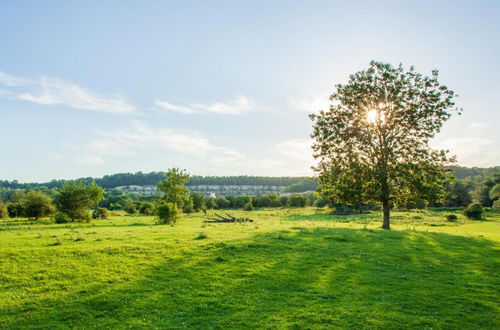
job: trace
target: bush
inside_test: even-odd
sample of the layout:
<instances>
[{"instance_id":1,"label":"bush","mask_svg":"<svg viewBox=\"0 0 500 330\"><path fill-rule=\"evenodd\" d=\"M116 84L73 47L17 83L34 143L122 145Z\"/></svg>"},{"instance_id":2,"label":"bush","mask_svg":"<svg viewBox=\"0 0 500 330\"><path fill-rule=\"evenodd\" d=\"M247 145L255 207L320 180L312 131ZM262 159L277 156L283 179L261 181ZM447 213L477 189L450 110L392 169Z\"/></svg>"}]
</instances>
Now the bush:
<instances>
[{"instance_id":1,"label":"bush","mask_svg":"<svg viewBox=\"0 0 500 330\"><path fill-rule=\"evenodd\" d=\"M189 214L194 212L194 204L192 199L189 199L185 204L183 207L183 212Z\"/></svg>"},{"instance_id":2,"label":"bush","mask_svg":"<svg viewBox=\"0 0 500 330\"><path fill-rule=\"evenodd\" d=\"M54 208L52 198L42 192L38 191L31 190L26 194L24 199L21 202L24 215L30 218L34 218L37 220L42 217L48 216L54 213Z\"/></svg>"},{"instance_id":3,"label":"bush","mask_svg":"<svg viewBox=\"0 0 500 330\"><path fill-rule=\"evenodd\" d=\"M215 201L217 209L222 209L229 208L231 203L227 198L220 196L215 199Z\"/></svg>"},{"instance_id":4,"label":"bush","mask_svg":"<svg viewBox=\"0 0 500 330\"><path fill-rule=\"evenodd\" d=\"M98 207L93 211L92 216L92 218L95 219L108 219L108 211L106 208L102 207Z\"/></svg>"},{"instance_id":5,"label":"bush","mask_svg":"<svg viewBox=\"0 0 500 330\"><path fill-rule=\"evenodd\" d=\"M64 223L68 223L72 221L72 219L68 215L64 213L59 212L55 214L53 220L54 218L54 222L59 224Z\"/></svg>"},{"instance_id":6,"label":"bush","mask_svg":"<svg viewBox=\"0 0 500 330\"><path fill-rule=\"evenodd\" d=\"M232 206L235 208L243 208L246 204L250 202L251 204L252 199L250 196L244 195L240 195L235 197L232 203Z\"/></svg>"},{"instance_id":7,"label":"bush","mask_svg":"<svg viewBox=\"0 0 500 330\"><path fill-rule=\"evenodd\" d=\"M9 217L9 213L7 209L7 206L2 202L0 202L0 219L7 219Z\"/></svg>"},{"instance_id":8,"label":"bush","mask_svg":"<svg viewBox=\"0 0 500 330\"><path fill-rule=\"evenodd\" d=\"M23 208L22 204L18 202L13 202L15 203L9 203L7 206L8 213L10 218L14 218L21 217L23 214Z\"/></svg>"},{"instance_id":9,"label":"bush","mask_svg":"<svg viewBox=\"0 0 500 330\"><path fill-rule=\"evenodd\" d=\"M499 199L495 201L494 202L492 206L493 209L500 210L500 199Z\"/></svg>"},{"instance_id":10,"label":"bush","mask_svg":"<svg viewBox=\"0 0 500 330\"><path fill-rule=\"evenodd\" d=\"M139 211L141 214L146 215L152 215L155 213L155 209L153 203L149 202L143 202L140 206Z\"/></svg>"},{"instance_id":11,"label":"bush","mask_svg":"<svg viewBox=\"0 0 500 330\"><path fill-rule=\"evenodd\" d=\"M288 196L282 196L279 198L280 204L283 207L285 207L289 205L289 200Z\"/></svg>"},{"instance_id":12,"label":"bush","mask_svg":"<svg viewBox=\"0 0 500 330\"><path fill-rule=\"evenodd\" d=\"M482 205L479 203L472 203L464 210L464 214L467 218L476 220L480 220L484 219L484 211Z\"/></svg>"},{"instance_id":13,"label":"bush","mask_svg":"<svg viewBox=\"0 0 500 330\"><path fill-rule=\"evenodd\" d=\"M322 208L328 205L329 205L329 204L328 200L324 199L320 198L322 199L319 199L315 200L313 204L315 207Z\"/></svg>"},{"instance_id":14,"label":"bush","mask_svg":"<svg viewBox=\"0 0 500 330\"><path fill-rule=\"evenodd\" d=\"M254 209L254 208L251 201L247 202L243 207L243 210L248 211L253 211Z\"/></svg>"},{"instance_id":15,"label":"bush","mask_svg":"<svg viewBox=\"0 0 500 330\"><path fill-rule=\"evenodd\" d=\"M176 222L179 216L179 211L177 207L174 203L162 203L157 206L158 223L161 224L167 224L174 225Z\"/></svg>"},{"instance_id":16,"label":"bush","mask_svg":"<svg viewBox=\"0 0 500 330\"><path fill-rule=\"evenodd\" d=\"M216 198L212 197L207 197L205 201L205 206L206 204L207 209L213 209L217 207L216 200Z\"/></svg>"},{"instance_id":17,"label":"bush","mask_svg":"<svg viewBox=\"0 0 500 330\"><path fill-rule=\"evenodd\" d=\"M446 217L447 221L454 222L458 220L458 217L454 214L447 214Z\"/></svg>"},{"instance_id":18,"label":"bush","mask_svg":"<svg viewBox=\"0 0 500 330\"><path fill-rule=\"evenodd\" d=\"M289 201L290 206L295 207L305 207L307 204L308 200L306 196L302 195L291 195Z\"/></svg>"}]
</instances>

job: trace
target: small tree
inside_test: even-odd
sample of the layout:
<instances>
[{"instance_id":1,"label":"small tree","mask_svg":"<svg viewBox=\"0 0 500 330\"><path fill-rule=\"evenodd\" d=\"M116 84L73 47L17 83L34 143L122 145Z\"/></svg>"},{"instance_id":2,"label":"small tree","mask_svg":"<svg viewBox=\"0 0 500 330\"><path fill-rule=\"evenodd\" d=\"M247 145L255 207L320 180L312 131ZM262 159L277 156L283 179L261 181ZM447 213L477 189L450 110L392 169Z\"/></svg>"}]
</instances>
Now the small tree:
<instances>
[{"instance_id":1,"label":"small tree","mask_svg":"<svg viewBox=\"0 0 500 330\"><path fill-rule=\"evenodd\" d=\"M158 223L163 224L168 224L173 225L175 224L177 220L179 215L179 211L176 205L177 204L165 202L162 202L158 204L157 209L158 219Z\"/></svg>"},{"instance_id":2,"label":"small tree","mask_svg":"<svg viewBox=\"0 0 500 330\"><path fill-rule=\"evenodd\" d=\"M54 208L52 198L51 198L42 192L33 190L30 190L25 196L21 203L24 215L30 218L34 218L37 220L42 217L49 216L54 212Z\"/></svg>"},{"instance_id":3,"label":"small tree","mask_svg":"<svg viewBox=\"0 0 500 330\"><path fill-rule=\"evenodd\" d=\"M369 69L352 74L347 84L338 84L330 99L333 103L328 110L310 116L314 123L312 137L315 141L313 145L314 157L320 161L315 169L317 173L323 196L333 203L356 205L363 203L378 202L383 206L383 229L390 229L390 210L391 204L407 205L411 202L422 203L441 201L444 197L444 186L446 175L443 165L449 164L453 159L449 159L445 151L434 151L429 146L429 140L439 132L444 122L450 118L452 111L461 112L454 107L455 93L438 82L438 71L434 70L430 78L415 72L412 66L407 72L402 65L395 67L381 62L371 62Z\"/></svg>"},{"instance_id":4,"label":"small tree","mask_svg":"<svg viewBox=\"0 0 500 330\"><path fill-rule=\"evenodd\" d=\"M58 210L62 213L67 215L72 221L79 220L89 220L89 215L90 209L98 203L103 198L103 189L93 182L86 186L82 180L77 182L68 182L63 185L56 198L56 205Z\"/></svg>"},{"instance_id":5,"label":"small tree","mask_svg":"<svg viewBox=\"0 0 500 330\"><path fill-rule=\"evenodd\" d=\"M190 200L189 191L185 186L189 179L189 175L183 170L177 168L173 168L168 170L166 174L166 179L158 183L157 188L160 192L163 192L162 201L166 203L171 203L175 204L178 208L182 208Z\"/></svg>"}]
</instances>

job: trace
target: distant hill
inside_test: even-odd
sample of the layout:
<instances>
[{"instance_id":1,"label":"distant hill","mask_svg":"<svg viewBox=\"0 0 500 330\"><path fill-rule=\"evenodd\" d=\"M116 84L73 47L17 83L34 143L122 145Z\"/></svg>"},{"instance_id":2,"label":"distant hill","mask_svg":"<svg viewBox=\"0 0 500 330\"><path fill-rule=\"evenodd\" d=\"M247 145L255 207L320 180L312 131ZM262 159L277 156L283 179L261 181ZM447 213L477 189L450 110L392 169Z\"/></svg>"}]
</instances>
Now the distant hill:
<instances>
[{"instance_id":1,"label":"distant hill","mask_svg":"<svg viewBox=\"0 0 500 330\"><path fill-rule=\"evenodd\" d=\"M192 176L187 186L214 185L241 185L272 186L289 187L286 191L293 192L297 192L316 189L317 184L311 178L305 177L276 177L254 176ZM149 173L138 172L134 173L119 173L110 175L106 175L101 178L91 178L91 177L76 179L81 180L87 183L94 181L100 186L106 189L127 186L148 186L155 185L165 178L165 172L151 172ZM500 173L500 166L487 168L452 166L450 168L454 176L459 179L463 179L469 177L491 177L496 173ZM35 189L45 187L49 189L56 188L60 188L64 182L72 180L54 180L44 183L20 183L16 180L10 181L4 180L0 182L0 188L9 189Z\"/></svg>"},{"instance_id":2,"label":"distant hill","mask_svg":"<svg viewBox=\"0 0 500 330\"><path fill-rule=\"evenodd\" d=\"M280 186L284 187L303 182L309 179L308 177L276 177L254 176L192 176L187 184L188 186L209 185L248 185L271 186ZM77 180L82 180L87 183L94 181L100 186L107 189L111 189L116 187L129 186L142 186L155 185L160 181L165 179L165 172L156 172L146 173L138 172L136 173L119 173L105 176L101 178L91 178L91 177L76 179ZM44 183L20 183L16 180L12 181L0 181L0 188L19 189L31 189L41 187L46 187L50 189L55 188L60 188L63 183L71 180L54 180Z\"/></svg>"}]
</instances>

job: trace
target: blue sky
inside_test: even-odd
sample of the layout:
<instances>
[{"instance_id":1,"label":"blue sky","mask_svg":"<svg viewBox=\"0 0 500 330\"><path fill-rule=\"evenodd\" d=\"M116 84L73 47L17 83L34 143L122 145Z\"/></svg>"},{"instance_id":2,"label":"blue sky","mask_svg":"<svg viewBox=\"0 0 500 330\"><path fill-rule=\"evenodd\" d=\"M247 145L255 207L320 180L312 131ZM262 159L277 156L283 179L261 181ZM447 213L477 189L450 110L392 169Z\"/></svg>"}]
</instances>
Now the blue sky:
<instances>
[{"instance_id":1,"label":"blue sky","mask_svg":"<svg viewBox=\"0 0 500 330\"><path fill-rule=\"evenodd\" d=\"M0 179L32 181L105 175L118 172L155 171L177 166L199 175L310 175L312 161L309 136L312 125L306 114L326 108L334 85L346 81L349 74L365 68L371 59L414 67L427 75L434 68L440 70L441 81L460 95L459 104L464 110L463 115L450 120L432 145L445 148L458 156L459 164L470 166L500 166L500 63L500 1L56 1L0 1L0 111L2 124L0 131Z\"/></svg>"}]
</instances>

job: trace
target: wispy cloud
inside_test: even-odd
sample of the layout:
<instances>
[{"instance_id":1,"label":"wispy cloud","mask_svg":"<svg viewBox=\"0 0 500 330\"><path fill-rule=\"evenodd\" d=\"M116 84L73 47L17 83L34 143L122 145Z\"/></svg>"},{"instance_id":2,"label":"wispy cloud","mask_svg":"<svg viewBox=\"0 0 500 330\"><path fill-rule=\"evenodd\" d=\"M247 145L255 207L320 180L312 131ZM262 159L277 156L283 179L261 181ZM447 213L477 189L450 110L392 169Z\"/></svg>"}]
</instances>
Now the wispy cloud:
<instances>
[{"instance_id":1,"label":"wispy cloud","mask_svg":"<svg viewBox=\"0 0 500 330\"><path fill-rule=\"evenodd\" d=\"M185 114L211 113L233 115L239 115L257 110L270 110L272 108L258 104L252 99L241 94L223 102L216 102L211 104L193 103L189 103L185 105L177 105L164 101L156 100L155 103L158 108L162 110L172 111Z\"/></svg>"},{"instance_id":2,"label":"wispy cloud","mask_svg":"<svg viewBox=\"0 0 500 330\"><path fill-rule=\"evenodd\" d=\"M322 110L328 110L331 103L329 99L329 93L325 92L319 93L312 94L302 97L298 97L290 99L289 105L292 109L300 111L307 113L316 113Z\"/></svg>"},{"instance_id":3,"label":"wispy cloud","mask_svg":"<svg viewBox=\"0 0 500 330\"><path fill-rule=\"evenodd\" d=\"M137 112L135 107L126 101L122 96L117 94L103 95L90 91L74 83L57 78L49 77L44 76L38 79L27 78L23 77L10 75L0 72L0 85L4 86L2 94L12 98L44 105L61 105L83 110L96 111L104 112L114 114L129 114Z\"/></svg>"},{"instance_id":4,"label":"wispy cloud","mask_svg":"<svg viewBox=\"0 0 500 330\"><path fill-rule=\"evenodd\" d=\"M302 161L310 163L313 161L311 145L312 145L312 140L304 139L292 139L281 142L276 145L276 151L280 153L289 159Z\"/></svg>"},{"instance_id":5,"label":"wispy cloud","mask_svg":"<svg viewBox=\"0 0 500 330\"><path fill-rule=\"evenodd\" d=\"M492 139L470 136L463 136L461 137L453 137L442 139L437 139L431 142L432 147L439 149L449 150L450 153L457 156L458 164L464 166L473 166L488 167L497 165L500 161L500 151L498 151L497 144Z\"/></svg>"},{"instance_id":6,"label":"wispy cloud","mask_svg":"<svg viewBox=\"0 0 500 330\"><path fill-rule=\"evenodd\" d=\"M166 155L171 159L181 157L186 164L196 164L197 167L203 164L203 168L209 168L211 173L239 174L244 173L275 173L277 168L285 168L287 164L280 160L264 158L255 158L249 157L240 152L230 148L213 144L211 140L199 132L190 130L181 130L169 128L158 128L152 127L140 121L131 121L129 126L110 130L97 131L94 137L81 145L72 146L74 155L73 160L77 163L94 166L102 164L117 157L142 157L146 154L163 154L167 151Z\"/></svg>"}]
</instances>

